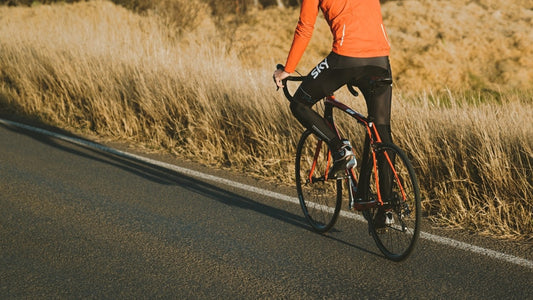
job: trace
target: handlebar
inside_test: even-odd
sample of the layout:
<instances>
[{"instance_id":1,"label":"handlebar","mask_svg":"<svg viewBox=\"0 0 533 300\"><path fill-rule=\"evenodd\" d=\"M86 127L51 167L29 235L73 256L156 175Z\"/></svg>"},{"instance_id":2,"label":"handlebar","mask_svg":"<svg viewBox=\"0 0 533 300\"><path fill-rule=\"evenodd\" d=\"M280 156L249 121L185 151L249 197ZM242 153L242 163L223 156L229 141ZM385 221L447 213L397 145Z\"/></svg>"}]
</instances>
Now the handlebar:
<instances>
[{"instance_id":1,"label":"handlebar","mask_svg":"<svg viewBox=\"0 0 533 300\"><path fill-rule=\"evenodd\" d=\"M348 83L349 84L346 84L347 87L351 94L355 96L356 97L358 97L359 93L355 90L353 85Z\"/></svg>"},{"instance_id":2,"label":"handlebar","mask_svg":"<svg viewBox=\"0 0 533 300\"><path fill-rule=\"evenodd\" d=\"M291 95L288 89L287 82L288 81L302 81L308 76L288 76L288 77L282 80L283 87L283 91L285 96L289 101L293 101L293 95ZM353 87L350 83L346 84L346 85L351 94L357 97L359 94ZM284 66L281 64L277 64L276 68L279 69L284 70Z\"/></svg>"},{"instance_id":3,"label":"handlebar","mask_svg":"<svg viewBox=\"0 0 533 300\"><path fill-rule=\"evenodd\" d=\"M288 89L287 82L288 81L302 81L307 77L303 76L288 76L288 77L282 80L283 87L283 91L286 98L290 101L294 100L293 99L293 95L291 95ZM277 64L277 67L275 68L279 69L284 70L284 66L281 64Z\"/></svg>"}]
</instances>

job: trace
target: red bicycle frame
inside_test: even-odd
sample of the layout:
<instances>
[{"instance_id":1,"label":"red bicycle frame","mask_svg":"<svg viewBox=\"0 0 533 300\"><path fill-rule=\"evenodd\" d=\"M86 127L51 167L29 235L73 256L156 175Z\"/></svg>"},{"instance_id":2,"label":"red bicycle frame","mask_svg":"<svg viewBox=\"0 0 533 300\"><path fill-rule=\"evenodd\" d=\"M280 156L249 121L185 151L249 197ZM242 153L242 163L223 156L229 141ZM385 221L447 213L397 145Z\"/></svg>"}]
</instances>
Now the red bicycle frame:
<instances>
[{"instance_id":1,"label":"red bicycle frame","mask_svg":"<svg viewBox=\"0 0 533 300\"><path fill-rule=\"evenodd\" d=\"M335 125L333 118L333 109L334 107L346 113L355 119L359 123L364 126L369 138L371 148L382 141L376 127L375 128L374 123L364 116L336 99L334 95L325 97L325 104L324 117L330 124L337 134L339 138L342 138ZM372 155L375 181L376 185L377 199L380 205L383 205L383 201L380 190L379 183L376 153L372 151ZM402 186L395 168L390 157L387 152L384 152L385 157L392 170L401 191L403 200L406 200L406 194ZM311 178L316 165L322 141L319 141L316 149L313 163L313 167L308 178ZM357 181L354 170L350 169L351 177L354 181L355 186L357 186ZM327 170L329 170L330 159L331 155L328 152L328 165L326 169L325 179L327 180L328 177Z\"/></svg>"}]
</instances>

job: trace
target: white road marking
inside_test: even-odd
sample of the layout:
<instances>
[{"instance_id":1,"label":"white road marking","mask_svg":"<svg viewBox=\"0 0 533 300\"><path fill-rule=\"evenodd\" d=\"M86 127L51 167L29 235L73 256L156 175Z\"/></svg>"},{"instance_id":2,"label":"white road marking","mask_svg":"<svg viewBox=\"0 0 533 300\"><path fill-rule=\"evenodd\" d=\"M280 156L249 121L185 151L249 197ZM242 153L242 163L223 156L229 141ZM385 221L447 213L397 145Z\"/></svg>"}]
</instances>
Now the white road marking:
<instances>
[{"instance_id":1,"label":"white road marking","mask_svg":"<svg viewBox=\"0 0 533 300\"><path fill-rule=\"evenodd\" d=\"M20 128L49 136L75 144L93 148L109 153L127 158L133 159L161 167L192 177L222 184L250 192L270 197L276 199L292 203L299 204L298 198L260 188L200 172L138 155L108 147L92 142L52 132L47 130L0 118L0 123ZM532 269L533 269L533 261L493 250L473 245L452 239L435 235L425 232L420 232L420 238L425 239L440 244L470 252L487 256L496 259ZM354 219L365 223L365 219L361 215L345 211L341 211L341 216Z\"/></svg>"}]
</instances>

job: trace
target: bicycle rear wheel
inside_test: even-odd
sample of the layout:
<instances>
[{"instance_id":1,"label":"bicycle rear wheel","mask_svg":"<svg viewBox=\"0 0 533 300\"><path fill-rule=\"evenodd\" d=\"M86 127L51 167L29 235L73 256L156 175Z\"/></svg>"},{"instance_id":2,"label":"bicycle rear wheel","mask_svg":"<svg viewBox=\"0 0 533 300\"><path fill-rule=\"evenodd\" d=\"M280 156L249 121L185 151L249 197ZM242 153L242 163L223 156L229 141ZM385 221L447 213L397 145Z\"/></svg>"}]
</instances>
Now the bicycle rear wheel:
<instances>
[{"instance_id":1,"label":"bicycle rear wheel","mask_svg":"<svg viewBox=\"0 0 533 300\"><path fill-rule=\"evenodd\" d=\"M302 135L298 144L295 164L296 184L299 200L304 214L307 220L314 230L322 233L328 231L335 223L337 219L341 208L342 196L342 181L334 179L326 178L326 173L332 162L328 157L330 156L328 147L326 143L316 137L311 131L307 130Z\"/></svg>"},{"instance_id":2,"label":"bicycle rear wheel","mask_svg":"<svg viewBox=\"0 0 533 300\"><path fill-rule=\"evenodd\" d=\"M378 185L384 204L363 212L369 223L369 230L381 252L389 259L400 262L409 256L418 240L420 227L420 194L418 182L412 164L404 152L394 144L381 143L376 145L374 152L378 161L378 168L374 168L373 160L369 163L370 167L366 176L369 181L368 189L364 194L367 200L372 197L377 199ZM378 179L376 183L376 174Z\"/></svg>"}]
</instances>

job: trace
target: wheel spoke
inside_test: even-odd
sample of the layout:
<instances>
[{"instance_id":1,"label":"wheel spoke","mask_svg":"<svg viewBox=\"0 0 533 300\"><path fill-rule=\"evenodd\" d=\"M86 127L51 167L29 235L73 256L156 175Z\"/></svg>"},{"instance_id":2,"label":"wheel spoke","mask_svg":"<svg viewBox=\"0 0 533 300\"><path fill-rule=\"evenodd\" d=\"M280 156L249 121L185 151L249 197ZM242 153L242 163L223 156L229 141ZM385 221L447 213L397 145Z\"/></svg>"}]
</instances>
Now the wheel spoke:
<instances>
[{"instance_id":1,"label":"wheel spoke","mask_svg":"<svg viewBox=\"0 0 533 300\"><path fill-rule=\"evenodd\" d=\"M300 202L302 209L307 220L316 231L324 232L330 229L334 225L339 214L342 197L342 187L341 182L334 179L326 179L325 175L329 167L329 152L326 143L323 143L307 130L302 136L298 145L295 165L297 189Z\"/></svg>"},{"instance_id":2,"label":"wheel spoke","mask_svg":"<svg viewBox=\"0 0 533 300\"><path fill-rule=\"evenodd\" d=\"M372 210L370 214L370 230L378 247L387 258L397 261L403 260L411 253L419 235L420 201L420 196L418 184L414 171L409 161L406 156L397 146L390 144L379 144L376 148L376 157L386 157L388 161L377 169L381 174L370 176L370 183L368 189L368 193L377 193L378 185L382 195L389 195L390 199L385 199L383 207L378 207ZM393 216L390 220L385 219L385 225L382 221L382 214L389 214ZM375 181L377 180L382 181L380 186ZM390 176L388 181L386 176Z\"/></svg>"}]
</instances>

